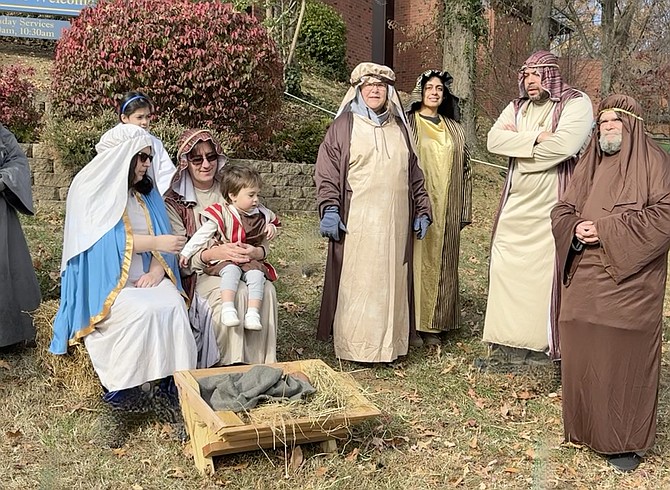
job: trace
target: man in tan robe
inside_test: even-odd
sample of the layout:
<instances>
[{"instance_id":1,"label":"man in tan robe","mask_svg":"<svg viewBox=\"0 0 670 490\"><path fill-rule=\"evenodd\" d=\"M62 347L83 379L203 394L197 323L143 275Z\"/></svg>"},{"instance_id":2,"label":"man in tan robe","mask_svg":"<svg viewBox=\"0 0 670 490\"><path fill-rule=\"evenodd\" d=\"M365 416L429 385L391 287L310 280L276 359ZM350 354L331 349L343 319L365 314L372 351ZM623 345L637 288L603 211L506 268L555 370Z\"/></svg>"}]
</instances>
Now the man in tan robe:
<instances>
[{"instance_id":1,"label":"man in tan robe","mask_svg":"<svg viewBox=\"0 0 670 490\"><path fill-rule=\"evenodd\" d=\"M609 455L609 463L623 471L634 470L639 463L641 455L653 445L655 437L661 355L663 308L670 237L670 156L645 134L640 105L633 98L613 94L601 102L598 113L598 130L577 167L573 178L562 200L552 211L552 223L562 280L564 285L559 321L562 355L564 431L566 441L587 445L597 452Z\"/></svg>"},{"instance_id":2,"label":"man in tan robe","mask_svg":"<svg viewBox=\"0 0 670 490\"><path fill-rule=\"evenodd\" d=\"M411 290L412 284L412 232L423 238L432 219L429 199L424 186L424 176L417 163L416 153L397 94L393 87L395 76L390 68L372 63L361 63L352 72L350 89L343 101L338 114L320 147L315 170L321 234L330 239L317 338L327 340L332 332L336 356L341 359L362 362L390 362L407 353L410 333L413 323Z\"/></svg>"},{"instance_id":3,"label":"man in tan robe","mask_svg":"<svg viewBox=\"0 0 670 490\"><path fill-rule=\"evenodd\" d=\"M484 369L506 368L509 364L526 364L549 363L547 354L550 349L554 360L559 358L555 324L557 313L559 287L555 280L555 250L551 232L550 213L566 186L573 169L576 155L588 137L592 124L592 105L588 96L566 85L561 79L556 56L546 51L533 53L522 67L519 76L520 97L509 104L489 132L487 143L489 151L509 158L509 168L493 233L490 255L489 288L483 340L491 344L490 358L476 360L477 365Z\"/></svg>"}]
</instances>

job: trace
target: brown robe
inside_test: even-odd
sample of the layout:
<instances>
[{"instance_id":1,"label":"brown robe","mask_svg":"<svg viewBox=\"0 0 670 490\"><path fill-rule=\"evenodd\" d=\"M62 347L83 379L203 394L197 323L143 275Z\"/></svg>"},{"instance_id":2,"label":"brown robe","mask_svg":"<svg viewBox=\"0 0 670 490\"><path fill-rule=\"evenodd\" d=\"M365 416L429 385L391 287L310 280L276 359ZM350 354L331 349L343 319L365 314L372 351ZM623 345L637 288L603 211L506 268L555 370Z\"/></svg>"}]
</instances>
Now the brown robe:
<instances>
[{"instance_id":1,"label":"brown robe","mask_svg":"<svg viewBox=\"0 0 670 490\"><path fill-rule=\"evenodd\" d=\"M654 444L661 352L662 314L670 234L670 157L644 134L641 123L628 116L618 114L624 122L623 143L620 152L612 156L601 155L596 134L587 152L580 161L564 199L552 210L552 223L563 286L559 325L562 350L563 410L565 440L585 445L600 453L609 454L647 450ZM573 245L575 228L578 223L587 220L594 221L600 242L577 251ZM631 99L612 96L600 103L606 107L622 107L639 114L639 106L628 107Z\"/></svg>"},{"instance_id":2,"label":"brown robe","mask_svg":"<svg viewBox=\"0 0 670 490\"><path fill-rule=\"evenodd\" d=\"M317 187L317 199L320 216L323 216L325 207L333 205L339 207L341 218L346 227L350 201L350 193L347 178L350 161L350 147L353 124L353 113L344 111L331 125L319 150L315 171L315 179ZM342 234L339 242L329 241L324 284L317 336L321 340L328 340L331 334L335 315L346 234ZM396 118L405 138L405 143L410 150L410 159L408 169L410 220L405 256L405 263L412 264L412 223L414 218L425 214L432 219L429 199L424 187L424 177L412 148L408 133L400 119ZM408 286L410 310L410 331L414 330L413 293L411 267L409 267Z\"/></svg>"}]
</instances>

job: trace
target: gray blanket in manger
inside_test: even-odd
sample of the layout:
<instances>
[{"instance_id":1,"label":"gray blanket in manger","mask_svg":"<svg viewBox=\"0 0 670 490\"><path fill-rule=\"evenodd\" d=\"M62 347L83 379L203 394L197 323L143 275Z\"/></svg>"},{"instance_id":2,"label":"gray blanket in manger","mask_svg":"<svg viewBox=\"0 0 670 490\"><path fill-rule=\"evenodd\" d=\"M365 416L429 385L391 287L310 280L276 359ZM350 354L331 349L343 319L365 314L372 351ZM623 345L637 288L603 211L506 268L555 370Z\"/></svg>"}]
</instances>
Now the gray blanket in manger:
<instances>
[{"instance_id":1,"label":"gray blanket in manger","mask_svg":"<svg viewBox=\"0 0 670 490\"><path fill-rule=\"evenodd\" d=\"M262 365L258 365L245 372L214 375L199 379L201 397L215 410L227 410L238 412L249 410L255 407L260 403L270 401L298 400L307 395L314 393L316 389L308 382L290 374L285 375L281 369Z\"/></svg>"}]
</instances>

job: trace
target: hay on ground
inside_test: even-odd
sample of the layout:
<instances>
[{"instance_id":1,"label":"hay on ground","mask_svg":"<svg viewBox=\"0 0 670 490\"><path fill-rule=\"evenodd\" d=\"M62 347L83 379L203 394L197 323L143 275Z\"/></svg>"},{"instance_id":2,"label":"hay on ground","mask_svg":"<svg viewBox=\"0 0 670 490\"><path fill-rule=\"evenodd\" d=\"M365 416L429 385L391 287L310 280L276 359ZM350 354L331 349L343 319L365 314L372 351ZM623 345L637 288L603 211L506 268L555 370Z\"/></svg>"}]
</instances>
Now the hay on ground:
<instances>
[{"instance_id":1,"label":"hay on ground","mask_svg":"<svg viewBox=\"0 0 670 490\"><path fill-rule=\"evenodd\" d=\"M341 378L349 376L345 373L338 373L334 376L331 370L321 365L305 363L303 370L316 390L316 392L303 400L267 403L258 406L246 412L239 414L240 418L248 424L261 425L269 425L279 440L283 434L285 440L287 427L294 431L294 425L299 419L303 422L306 418L316 427L320 427L326 432L350 428L347 413L363 405L360 394L354 384L342 383ZM339 419L337 425L332 428L332 420L335 416ZM328 429L323 428L330 425Z\"/></svg>"},{"instance_id":2,"label":"hay on ground","mask_svg":"<svg viewBox=\"0 0 670 490\"><path fill-rule=\"evenodd\" d=\"M84 345L80 344L69 348L67 355L54 355L48 351L52 336L52 329L53 321L59 306L59 302L55 300L50 300L42 303L38 309L34 312L33 317L37 332L37 357L41 365L45 366L51 372L51 379L53 383L62 385L80 399L99 398L101 393L101 386Z\"/></svg>"}]
</instances>

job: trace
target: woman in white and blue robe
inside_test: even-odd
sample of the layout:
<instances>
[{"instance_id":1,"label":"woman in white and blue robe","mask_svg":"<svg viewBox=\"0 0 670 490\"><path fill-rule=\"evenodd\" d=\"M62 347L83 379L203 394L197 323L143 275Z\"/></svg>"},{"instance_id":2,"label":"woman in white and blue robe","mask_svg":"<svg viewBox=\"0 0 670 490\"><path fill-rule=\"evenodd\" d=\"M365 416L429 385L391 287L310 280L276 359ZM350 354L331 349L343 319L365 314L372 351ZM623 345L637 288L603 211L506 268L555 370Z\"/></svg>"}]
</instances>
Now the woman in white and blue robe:
<instances>
[{"instance_id":1,"label":"woman in white and blue robe","mask_svg":"<svg viewBox=\"0 0 670 490\"><path fill-rule=\"evenodd\" d=\"M179 277L175 253L183 246L183 239L173 235L162 200L147 173L151 159L151 136L138 126L122 125L105 132L96 148L99 154L77 174L68 192L61 273L61 303L54 322L51 353L66 354L68 345L83 340L105 392L103 399L114 407L132 411L145 411L154 399L178 408L176 393L171 376L175 371L195 368L197 354Z\"/></svg>"}]
</instances>

